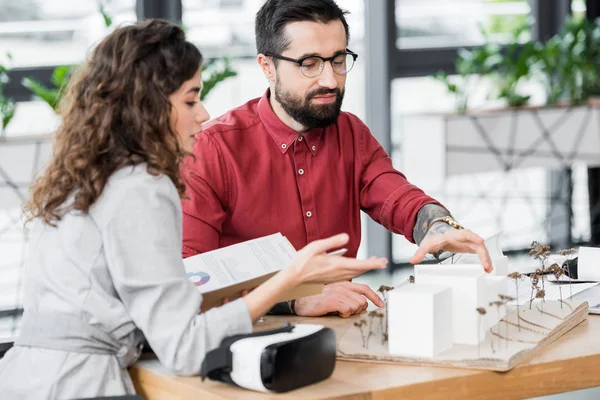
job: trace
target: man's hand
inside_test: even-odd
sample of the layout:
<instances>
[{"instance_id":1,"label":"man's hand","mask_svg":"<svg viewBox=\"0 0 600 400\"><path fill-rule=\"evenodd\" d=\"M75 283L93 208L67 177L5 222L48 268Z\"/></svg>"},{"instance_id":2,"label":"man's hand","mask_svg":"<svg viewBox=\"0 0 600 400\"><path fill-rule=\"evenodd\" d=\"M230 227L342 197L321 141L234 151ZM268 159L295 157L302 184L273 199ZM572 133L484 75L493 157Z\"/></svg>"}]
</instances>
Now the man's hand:
<instances>
[{"instance_id":1,"label":"man's hand","mask_svg":"<svg viewBox=\"0 0 600 400\"><path fill-rule=\"evenodd\" d=\"M435 253L441 250L456 253L474 253L478 256L483 267L486 272L490 272L493 270L491 260L488 252L481 237L471 231L466 229L462 230L455 229L443 222L438 222L433 224L421 242L416 252L410 260L413 265L421 262L427 253Z\"/></svg>"},{"instance_id":2,"label":"man's hand","mask_svg":"<svg viewBox=\"0 0 600 400\"><path fill-rule=\"evenodd\" d=\"M368 305L367 299L371 300L377 307L382 307L384 303L375 292L366 285L345 281L325 285L322 293L318 295L297 299L295 303L295 310L297 315L304 316L321 316L330 313L338 313L341 317L346 318L359 313L367 309Z\"/></svg>"},{"instance_id":3,"label":"man's hand","mask_svg":"<svg viewBox=\"0 0 600 400\"><path fill-rule=\"evenodd\" d=\"M416 264L422 261L427 253L437 253L441 250L456 253L472 253L477 254L483 267L486 272L491 272L493 268L489 254L484 244L484 240L473 232L465 229L458 230L443 222L436 222L432 224L430 223L439 218L450 215L449 211L442 207L436 204L425 204L418 212L413 232L414 238L419 247L414 255L410 260L411 264Z\"/></svg>"}]
</instances>

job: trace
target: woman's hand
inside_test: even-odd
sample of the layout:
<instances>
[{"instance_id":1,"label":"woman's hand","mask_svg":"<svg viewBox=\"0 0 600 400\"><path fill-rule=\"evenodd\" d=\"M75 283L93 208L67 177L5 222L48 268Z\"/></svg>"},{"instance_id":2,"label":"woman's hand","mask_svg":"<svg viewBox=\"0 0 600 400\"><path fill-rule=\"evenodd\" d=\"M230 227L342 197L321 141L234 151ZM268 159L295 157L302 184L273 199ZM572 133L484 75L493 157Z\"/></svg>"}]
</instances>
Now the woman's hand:
<instances>
[{"instance_id":1,"label":"woman's hand","mask_svg":"<svg viewBox=\"0 0 600 400\"><path fill-rule=\"evenodd\" d=\"M255 321L269 310L278 300L285 293L304 283L314 282L329 283L349 280L369 270L386 268L387 260L383 258L374 258L364 261L338 256L327 256L326 251L342 247L350 240L347 234L341 234L329 238L312 242L299 251L292 264L278 273L249 293L244 298L250 313L251 319Z\"/></svg>"},{"instance_id":2,"label":"woman's hand","mask_svg":"<svg viewBox=\"0 0 600 400\"><path fill-rule=\"evenodd\" d=\"M296 257L289 268L293 272L298 284L313 282L324 283L330 283L349 280L370 270L377 269L384 269L388 261L384 258L373 257L368 260L360 260L339 256L326 255L327 251L341 247L347 243L349 239L348 234L340 234L326 239L314 241L310 243L298 252Z\"/></svg>"}]
</instances>

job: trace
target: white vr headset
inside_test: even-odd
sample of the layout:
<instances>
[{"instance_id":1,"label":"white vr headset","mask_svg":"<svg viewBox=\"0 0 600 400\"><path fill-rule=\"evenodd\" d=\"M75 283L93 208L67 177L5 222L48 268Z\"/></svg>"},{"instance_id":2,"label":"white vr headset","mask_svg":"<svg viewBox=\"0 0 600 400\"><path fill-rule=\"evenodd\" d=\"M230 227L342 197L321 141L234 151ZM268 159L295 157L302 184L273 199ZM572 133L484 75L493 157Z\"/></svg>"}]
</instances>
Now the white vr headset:
<instances>
[{"instance_id":1,"label":"white vr headset","mask_svg":"<svg viewBox=\"0 0 600 400\"><path fill-rule=\"evenodd\" d=\"M336 355L336 343L334 331L321 325L305 324L292 325L288 323L278 329L250 334L232 336L224 338L219 347L209 352L204 359L200 373L201 377L231 383L247 389L266 392L283 392L295 389L327 379L334 370Z\"/></svg>"}]
</instances>

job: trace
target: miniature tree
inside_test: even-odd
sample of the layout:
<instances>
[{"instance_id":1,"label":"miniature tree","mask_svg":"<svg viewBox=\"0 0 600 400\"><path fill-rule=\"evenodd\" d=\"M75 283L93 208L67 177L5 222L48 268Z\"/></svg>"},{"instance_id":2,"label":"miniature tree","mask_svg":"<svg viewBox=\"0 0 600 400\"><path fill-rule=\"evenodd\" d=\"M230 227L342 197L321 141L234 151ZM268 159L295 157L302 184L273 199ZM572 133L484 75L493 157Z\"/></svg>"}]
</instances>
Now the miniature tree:
<instances>
[{"instance_id":1,"label":"miniature tree","mask_svg":"<svg viewBox=\"0 0 600 400\"><path fill-rule=\"evenodd\" d=\"M367 340L368 338L366 334L363 329L364 326L366 326L366 321L362 319L359 321L357 321L352 324L360 330L362 340L363 348L366 348L367 346Z\"/></svg>"},{"instance_id":2,"label":"miniature tree","mask_svg":"<svg viewBox=\"0 0 600 400\"><path fill-rule=\"evenodd\" d=\"M532 249L530 250L529 255L536 259L540 260L540 268L536 270L536 274L541 277L542 285L542 290L545 290L544 277L546 274L545 263L550 255L550 246L540 244L535 240L531 245Z\"/></svg>"},{"instance_id":3,"label":"miniature tree","mask_svg":"<svg viewBox=\"0 0 600 400\"><path fill-rule=\"evenodd\" d=\"M532 290L530 298L530 308L531 310L533 299L534 301L534 291L536 291L536 293L539 289L538 285L539 281L538 275L537 274L533 274L530 276L531 280Z\"/></svg>"},{"instance_id":4,"label":"miniature tree","mask_svg":"<svg viewBox=\"0 0 600 400\"><path fill-rule=\"evenodd\" d=\"M385 306L387 307L387 292L394 289L395 288L391 286L381 285L377 291L381 293L382 293L383 298Z\"/></svg>"},{"instance_id":5,"label":"miniature tree","mask_svg":"<svg viewBox=\"0 0 600 400\"><path fill-rule=\"evenodd\" d=\"M383 298L385 306L385 329L382 333L384 342L387 341L388 333L388 299L387 292L394 289L395 288L391 286L381 285L378 290L378 292L382 293Z\"/></svg>"},{"instance_id":6,"label":"miniature tree","mask_svg":"<svg viewBox=\"0 0 600 400\"><path fill-rule=\"evenodd\" d=\"M552 273L550 272L548 268L537 268L536 270L536 274L540 279L541 277L541 289L544 290L545 290L545 276ZM544 301L545 303L545 298Z\"/></svg>"},{"instance_id":7,"label":"miniature tree","mask_svg":"<svg viewBox=\"0 0 600 400\"><path fill-rule=\"evenodd\" d=\"M570 268L570 260L571 262L570 256L576 253L576 250L573 248L569 248L571 249L567 249L559 251L559 254L566 257L566 262L567 276L569 277L570 297L569 297L572 301L572 280Z\"/></svg>"},{"instance_id":8,"label":"miniature tree","mask_svg":"<svg viewBox=\"0 0 600 400\"><path fill-rule=\"evenodd\" d=\"M496 307L497 311L497 319L500 320L499 311L500 307L504 305L504 302L501 300L497 300L489 303L490 308L492 306ZM492 334L494 333L493 329L493 325L491 328L490 326L490 332L491 330ZM498 336L500 334L499 330L498 332Z\"/></svg>"},{"instance_id":9,"label":"miniature tree","mask_svg":"<svg viewBox=\"0 0 600 400\"><path fill-rule=\"evenodd\" d=\"M380 333L381 331L382 339L382 346L387 340L387 335L386 330L387 326L385 326L385 314L381 312L377 311L375 317L379 319Z\"/></svg>"},{"instance_id":10,"label":"miniature tree","mask_svg":"<svg viewBox=\"0 0 600 400\"><path fill-rule=\"evenodd\" d=\"M374 318L378 315L378 312L375 310L368 313L369 322L368 333L366 340L366 349L368 349L369 342L370 338L374 333L373 328L373 322Z\"/></svg>"},{"instance_id":11,"label":"miniature tree","mask_svg":"<svg viewBox=\"0 0 600 400\"><path fill-rule=\"evenodd\" d=\"M484 316L487 312L485 308L481 307L475 309L478 312L479 316L479 320L478 339L477 356L479 359L480 355L480 336L481 324L482 316ZM493 337L492 340L493 342Z\"/></svg>"},{"instance_id":12,"label":"miniature tree","mask_svg":"<svg viewBox=\"0 0 600 400\"><path fill-rule=\"evenodd\" d=\"M504 308L507 316L508 316L508 305L507 307L508 302L513 301L516 299L512 297L507 295L500 294L498 295L503 304ZM508 348L509 331L508 333L509 326L507 322L505 325L505 330L506 334L505 335L506 341L506 345Z\"/></svg>"},{"instance_id":13,"label":"miniature tree","mask_svg":"<svg viewBox=\"0 0 600 400\"><path fill-rule=\"evenodd\" d=\"M518 272L514 272L512 273L507 275L509 278L514 279L516 287L516 296L517 308L517 312L518 330L521 331L520 322L520 307L519 300L518 285L518 281L524 276Z\"/></svg>"},{"instance_id":14,"label":"miniature tree","mask_svg":"<svg viewBox=\"0 0 600 400\"><path fill-rule=\"evenodd\" d=\"M536 294L536 298L540 298L542 299L541 306L541 312L543 313L545 294L545 290L543 289L538 289L537 293Z\"/></svg>"},{"instance_id":15,"label":"miniature tree","mask_svg":"<svg viewBox=\"0 0 600 400\"><path fill-rule=\"evenodd\" d=\"M557 281L558 281L561 276L562 276L564 271L563 270L558 264L554 263L548 269L555 277ZM559 288L561 309L563 308L562 287L562 285L560 285L560 282L557 282Z\"/></svg>"},{"instance_id":16,"label":"miniature tree","mask_svg":"<svg viewBox=\"0 0 600 400\"><path fill-rule=\"evenodd\" d=\"M443 261L439 259L441 258L440 257L444 252L444 250L442 249L437 250L439 251L432 252L430 253L435 259L438 264L439 264Z\"/></svg>"}]
</instances>

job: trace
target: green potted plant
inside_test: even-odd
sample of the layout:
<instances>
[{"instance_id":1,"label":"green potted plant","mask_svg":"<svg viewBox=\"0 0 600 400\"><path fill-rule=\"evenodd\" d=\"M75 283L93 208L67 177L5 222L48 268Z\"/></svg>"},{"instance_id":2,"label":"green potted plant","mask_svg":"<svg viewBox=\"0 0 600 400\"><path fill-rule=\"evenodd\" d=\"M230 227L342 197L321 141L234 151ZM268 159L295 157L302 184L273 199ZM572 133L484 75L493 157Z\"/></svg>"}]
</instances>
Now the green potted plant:
<instances>
[{"instance_id":1,"label":"green potted plant","mask_svg":"<svg viewBox=\"0 0 600 400\"><path fill-rule=\"evenodd\" d=\"M440 71L432 77L443 83L449 92L454 94L456 103L456 111L462 114L466 113L468 109L469 94L480 82L481 78L488 76L493 71L497 68L498 64L502 62L502 58L498 53L496 46L490 43L486 43L480 48L470 50L461 48L455 61L455 66L458 76L454 77L449 77L445 71Z\"/></svg>"},{"instance_id":2,"label":"green potted plant","mask_svg":"<svg viewBox=\"0 0 600 400\"><path fill-rule=\"evenodd\" d=\"M501 46L484 31L484 46L459 51L455 61L457 76L449 76L443 71L433 77L445 84L447 90L457 98L457 114L408 115L403 117L403 172L410 176L417 175L424 170L430 171L431 166L419 151L426 142L428 146L428 153L445 161L437 172L441 176L473 173L473 166L477 165L477 172L504 170L525 167L560 167L572 162L580 162L595 165L600 157L600 142L591 109L584 105L594 93L600 93L600 21L591 22L574 18L565 21L560 33L547 42L525 42L521 40L532 22L527 20L516 26L508 44ZM469 112L468 101L474 90L481 88L481 79L486 79L491 85L487 98L491 100L503 100L508 107L499 109ZM540 80L546 89L547 105L561 104L561 107L526 107L532 94L525 91L527 81Z\"/></svg>"},{"instance_id":3,"label":"green potted plant","mask_svg":"<svg viewBox=\"0 0 600 400\"><path fill-rule=\"evenodd\" d=\"M520 107L528 103L531 96L519 93L519 84L530 76L531 72L530 63L531 58L535 55L535 45L530 42L521 43L520 39L525 32L531 29L532 22L528 20L517 26L513 33L510 41L503 50L500 46L495 46L496 54L499 60L495 67L493 73L494 80L497 87L497 93L496 98L505 100L509 107Z\"/></svg>"},{"instance_id":4,"label":"green potted plant","mask_svg":"<svg viewBox=\"0 0 600 400\"><path fill-rule=\"evenodd\" d=\"M552 105L562 101L574 105L580 104L589 98L600 94L600 20L594 21L577 18L569 18L565 22L559 33L545 43L536 43L535 65L539 79L543 82L546 89L547 99L547 104Z\"/></svg>"},{"instance_id":5,"label":"green potted plant","mask_svg":"<svg viewBox=\"0 0 600 400\"><path fill-rule=\"evenodd\" d=\"M460 49L455 61L456 77L449 77L445 71L440 71L432 77L442 82L446 87L448 91L456 96L456 112L463 114L467 112L469 95L477 86L482 78L488 78L493 82L494 91L490 92L488 98L505 100L509 107L519 107L527 103L531 96L520 94L518 88L521 81L529 77L531 72L530 61L536 50L532 42L521 43L521 38L527 30L531 28L532 21L526 20L516 26L511 34L509 43L503 47L499 42L495 41L485 29L481 29L484 40L484 45L471 49Z\"/></svg>"},{"instance_id":6,"label":"green potted plant","mask_svg":"<svg viewBox=\"0 0 600 400\"><path fill-rule=\"evenodd\" d=\"M74 68L75 67L66 65L64 66L59 66L54 69L52 73L51 80L52 86L48 87L31 77L26 77L22 79L22 84L33 93L36 97L45 102L57 113L59 112L58 107L63 94L63 91L68 83Z\"/></svg>"}]
</instances>

